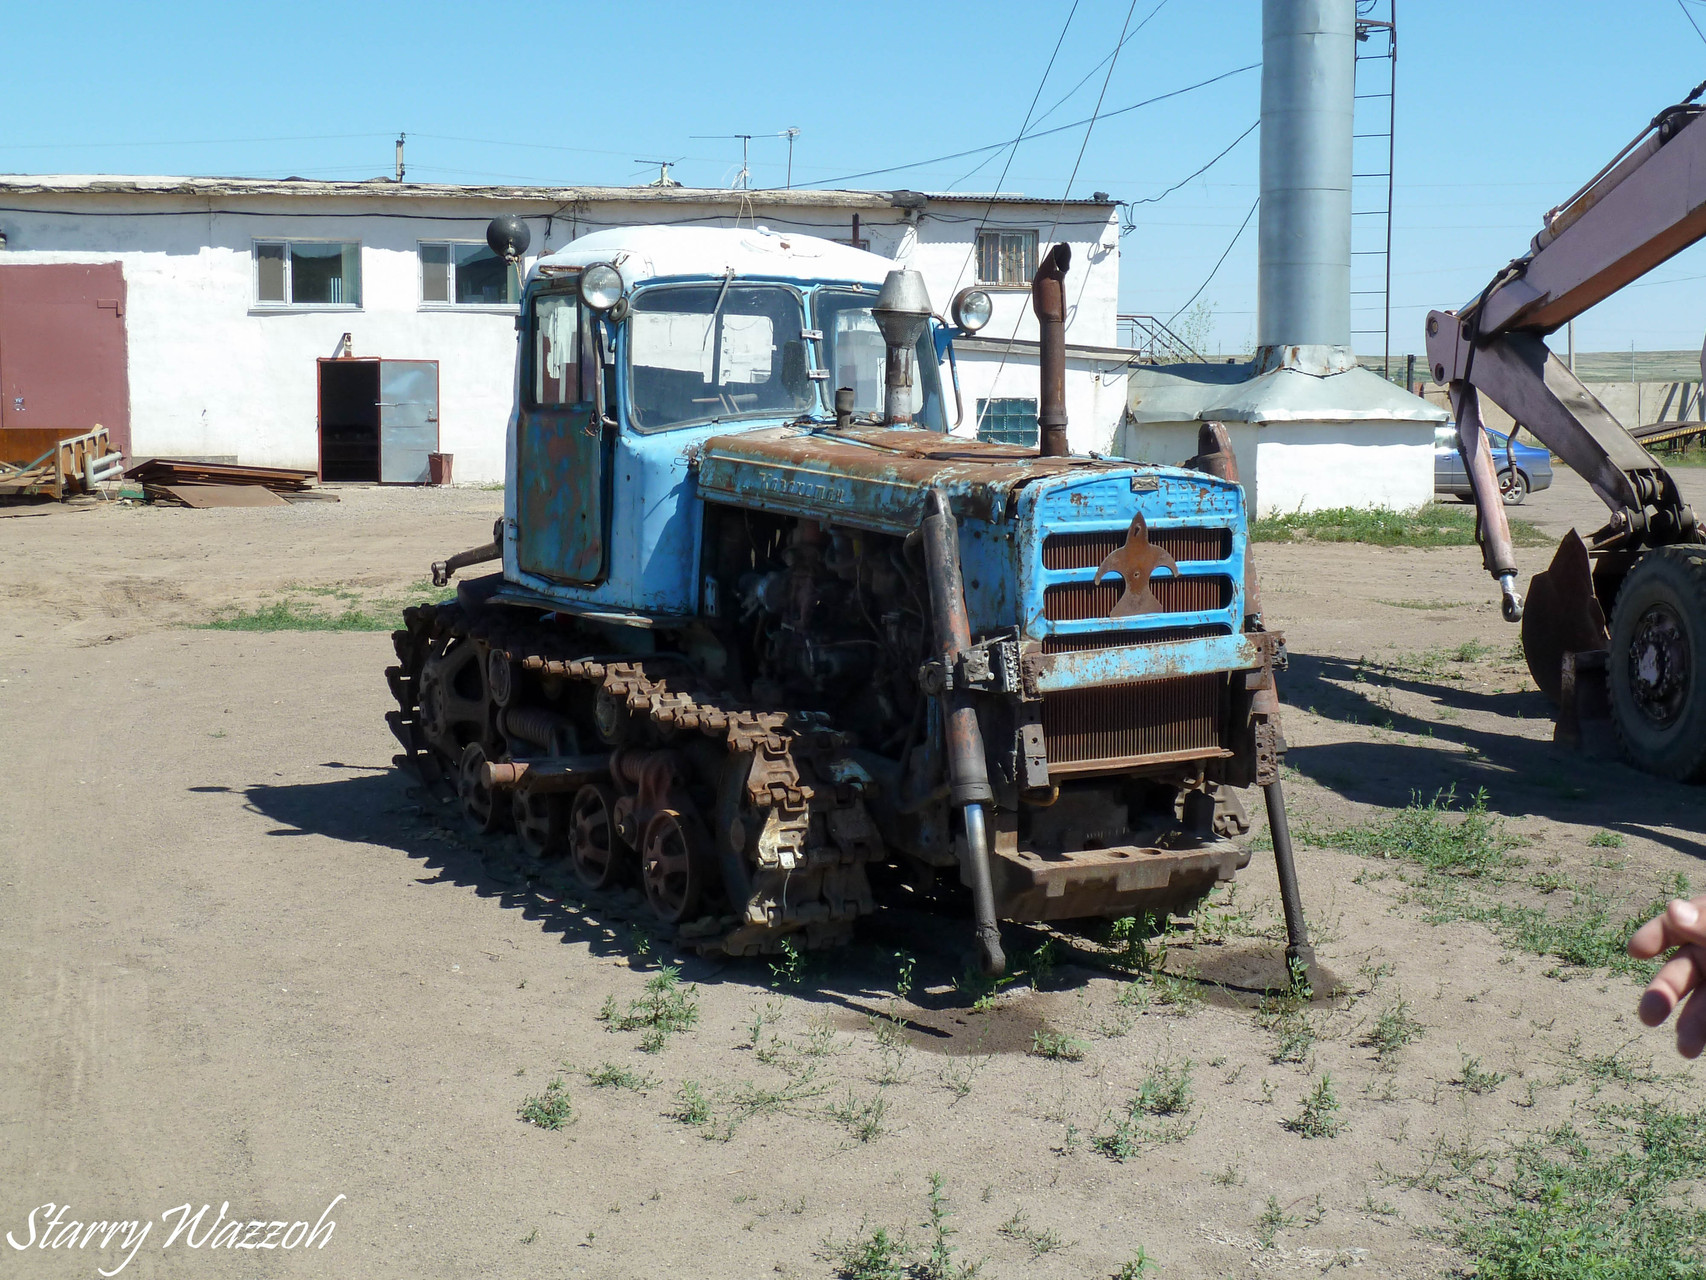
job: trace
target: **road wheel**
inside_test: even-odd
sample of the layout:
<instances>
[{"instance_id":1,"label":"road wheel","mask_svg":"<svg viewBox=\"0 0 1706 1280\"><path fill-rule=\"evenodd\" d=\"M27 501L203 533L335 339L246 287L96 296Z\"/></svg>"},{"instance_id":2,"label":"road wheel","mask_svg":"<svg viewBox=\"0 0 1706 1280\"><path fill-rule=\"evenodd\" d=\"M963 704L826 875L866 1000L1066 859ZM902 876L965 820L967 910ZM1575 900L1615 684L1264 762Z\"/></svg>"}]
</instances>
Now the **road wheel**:
<instances>
[{"instance_id":1,"label":"road wheel","mask_svg":"<svg viewBox=\"0 0 1706 1280\"><path fill-rule=\"evenodd\" d=\"M543 859L563 853L568 829L569 797L556 792L541 792L519 787L512 795L512 819L519 842L532 856Z\"/></svg>"},{"instance_id":2,"label":"road wheel","mask_svg":"<svg viewBox=\"0 0 1706 1280\"><path fill-rule=\"evenodd\" d=\"M1505 506L1518 506L1524 502L1529 492L1527 478L1518 470L1507 470L1499 473L1499 481L1502 500Z\"/></svg>"},{"instance_id":3,"label":"road wheel","mask_svg":"<svg viewBox=\"0 0 1706 1280\"><path fill-rule=\"evenodd\" d=\"M482 776L487 757L480 743L469 743L463 750L458 769L458 793L462 804L465 820L476 834L496 834L505 828L509 818L509 804L499 804L492 788L485 783Z\"/></svg>"},{"instance_id":4,"label":"road wheel","mask_svg":"<svg viewBox=\"0 0 1706 1280\"><path fill-rule=\"evenodd\" d=\"M614 817L615 799L613 791L605 784L591 783L581 787L575 794L570 809L568 828L568 843L570 858L577 875L589 888L606 889L618 879L624 860L624 852L618 836Z\"/></svg>"},{"instance_id":5,"label":"road wheel","mask_svg":"<svg viewBox=\"0 0 1706 1280\"><path fill-rule=\"evenodd\" d=\"M1657 775L1689 782L1706 780L1706 548L1670 546L1649 551L1628 571L1613 608L1610 649L1609 681L1614 723L1629 757L1637 767Z\"/></svg>"},{"instance_id":6,"label":"road wheel","mask_svg":"<svg viewBox=\"0 0 1706 1280\"><path fill-rule=\"evenodd\" d=\"M647 899L660 919L672 925L696 918L704 894L706 875L711 859L698 823L673 810L657 811L646 825L641 842L640 854L642 879Z\"/></svg>"}]
</instances>

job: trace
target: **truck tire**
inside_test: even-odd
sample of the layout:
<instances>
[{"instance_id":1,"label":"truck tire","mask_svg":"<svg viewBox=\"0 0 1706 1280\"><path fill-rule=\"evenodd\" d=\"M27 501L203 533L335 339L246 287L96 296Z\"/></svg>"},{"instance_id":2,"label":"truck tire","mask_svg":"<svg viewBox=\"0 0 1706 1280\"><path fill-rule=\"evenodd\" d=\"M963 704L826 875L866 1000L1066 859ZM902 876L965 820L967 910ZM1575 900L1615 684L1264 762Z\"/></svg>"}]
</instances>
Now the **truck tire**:
<instances>
[{"instance_id":1,"label":"truck tire","mask_svg":"<svg viewBox=\"0 0 1706 1280\"><path fill-rule=\"evenodd\" d=\"M1628 757L1641 770L1685 782L1706 781L1706 548L1671 546L1648 551L1630 570L1617 595L1611 623L1609 685L1614 723Z\"/></svg>"}]
</instances>

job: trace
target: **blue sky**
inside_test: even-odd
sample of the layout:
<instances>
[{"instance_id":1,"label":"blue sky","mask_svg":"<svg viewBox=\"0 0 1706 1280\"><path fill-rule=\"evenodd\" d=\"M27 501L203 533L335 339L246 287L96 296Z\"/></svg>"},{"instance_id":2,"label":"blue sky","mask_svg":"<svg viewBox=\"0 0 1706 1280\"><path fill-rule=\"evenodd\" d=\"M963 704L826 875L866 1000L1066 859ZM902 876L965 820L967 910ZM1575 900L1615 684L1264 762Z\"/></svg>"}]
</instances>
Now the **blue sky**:
<instances>
[{"instance_id":1,"label":"blue sky","mask_svg":"<svg viewBox=\"0 0 1706 1280\"><path fill-rule=\"evenodd\" d=\"M754 133L753 185L781 184L788 150L778 132L795 126L794 183L989 191L1008 167L1001 190L1059 198L1100 190L1130 201L1161 193L1234 141L1258 118L1259 71L1100 121L1088 137L1081 125L1004 151L841 182L848 175L921 161L1013 138L1060 39L1037 109L1045 128L1090 117L1106 82L1103 110L1114 110L1260 60L1260 0L1083 0L1052 3L673 4L455 5L301 2L277 11L188 2L148 5L18 6L7 15L8 72L0 84L0 170L364 178L391 172L394 134L407 131L410 176L423 180L632 184L649 176L640 159L679 159L675 174L690 185L729 185L739 169L740 142L693 135ZM1526 244L1542 213L1586 179L1654 114L1706 77L1706 43L1687 22L1684 6L1706 30L1706 0L1401 0L1393 263L1393 350L1415 350L1427 308L1459 305ZM1135 210L1123 248L1122 310L1171 314L1200 286L1255 200L1258 144L1252 133L1198 180ZM1696 348L1706 330L1706 248L1697 245L1577 322L1578 350ZM1253 221L1201 297L1213 310L1212 346L1244 350L1255 326L1255 237ZM1107 68L1127 14L1146 24Z\"/></svg>"}]
</instances>

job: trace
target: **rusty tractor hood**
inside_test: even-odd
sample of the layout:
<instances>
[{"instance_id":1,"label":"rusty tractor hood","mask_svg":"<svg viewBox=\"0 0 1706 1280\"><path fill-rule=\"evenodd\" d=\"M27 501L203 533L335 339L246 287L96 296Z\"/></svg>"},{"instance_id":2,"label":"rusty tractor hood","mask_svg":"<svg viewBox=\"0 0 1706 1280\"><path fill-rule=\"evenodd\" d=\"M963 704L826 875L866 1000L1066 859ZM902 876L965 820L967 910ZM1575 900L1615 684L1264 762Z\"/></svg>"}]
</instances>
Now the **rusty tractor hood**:
<instances>
[{"instance_id":1,"label":"rusty tractor hood","mask_svg":"<svg viewBox=\"0 0 1706 1280\"><path fill-rule=\"evenodd\" d=\"M927 491L938 486L946 490L957 517L997 522L1011 517L1020 488L1054 476L1129 473L1141 464L1083 457L1041 457L1025 447L953 437L923 430L858 426L773 428L709 438L697 458L699 495L710 501L817 519L901 535L919 527Z\"/></svg>"}]
</instances>

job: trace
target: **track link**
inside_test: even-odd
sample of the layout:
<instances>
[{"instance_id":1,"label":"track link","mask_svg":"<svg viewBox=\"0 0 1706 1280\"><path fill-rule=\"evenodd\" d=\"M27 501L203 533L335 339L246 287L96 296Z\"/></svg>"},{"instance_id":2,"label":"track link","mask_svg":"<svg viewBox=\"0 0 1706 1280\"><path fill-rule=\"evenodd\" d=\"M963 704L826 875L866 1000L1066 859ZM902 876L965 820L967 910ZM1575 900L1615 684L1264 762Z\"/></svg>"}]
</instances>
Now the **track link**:
<instances>
[{"instance_id":1,"label":"track link","mask_svg":"<svg viewBox=\"0 0 1706 1280\"><path fill-rule=\"evenodd\" d=\"M720 796L714 834L728 906L672 928L678 942L706 954L749 955L779 951L785 939L808 949L840 945L851 939L854 920L874 909L866 865L884 857L882 840L862 801L863 770L843 755L844 739L810 714L755 710L706 685L699 673L679 656L588 656L571 633L540 623L488 613L471 616L458 603L414 606L404 611L405 628L392 633L398 661L385 675L398 706L386 718L405 750L401 758L442 801L456 795L457 763L436 743L422 705L423 675L436 650L456 641L474 641L482 662L506 662L529 678L580 685L646 724L650 740L669 744L695 733L722 744L731 758L721 779L706 779ZM489 733L481 744L492 760L511 758L503 735Z\"/></svg>"}]
</instances>

